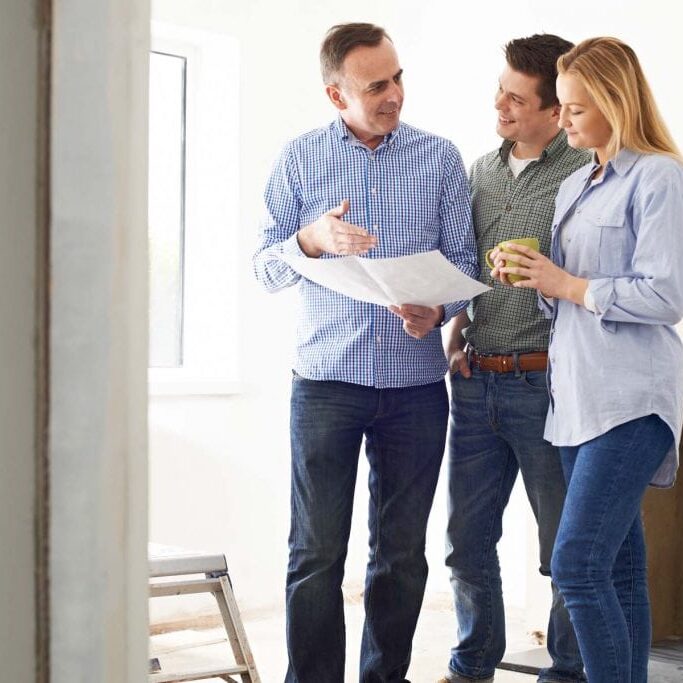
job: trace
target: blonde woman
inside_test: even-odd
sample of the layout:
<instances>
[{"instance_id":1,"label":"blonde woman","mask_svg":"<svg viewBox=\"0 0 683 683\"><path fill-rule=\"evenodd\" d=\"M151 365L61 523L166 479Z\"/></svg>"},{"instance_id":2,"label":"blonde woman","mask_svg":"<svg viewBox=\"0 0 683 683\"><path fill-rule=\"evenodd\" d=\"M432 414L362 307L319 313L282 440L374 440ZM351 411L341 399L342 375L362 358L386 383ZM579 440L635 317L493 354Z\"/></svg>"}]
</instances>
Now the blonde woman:
<instances>
[{"instance_id":1,"label":"blonde woman","mask_svg":"<svg viewBox=\"0 0 683 683\"><path fill-rule=\"evenodd\" d=\"M643 533L639 509L647 484L666 487L674 484L683 410L683 348L674 327L683 315L683 168L679 153L659 114L634 51L615 38L594 38L580 43L558 60L557 94L561 105L560 126L566 130L570 146L593 149L593 162L570 176L561 187L555 203L551 259L513 243L505 250L519 252L517 264L505 263L502 252L495 253L493 276L508 284L507 274L527 276L512 286L536 288L542 295L539 299L552 318L549 377L551 400L545 437L559 447L568 490L550 568L571 616L590 683L640 683L646 681L651 632Z\"/></svg>"}]
</instances>

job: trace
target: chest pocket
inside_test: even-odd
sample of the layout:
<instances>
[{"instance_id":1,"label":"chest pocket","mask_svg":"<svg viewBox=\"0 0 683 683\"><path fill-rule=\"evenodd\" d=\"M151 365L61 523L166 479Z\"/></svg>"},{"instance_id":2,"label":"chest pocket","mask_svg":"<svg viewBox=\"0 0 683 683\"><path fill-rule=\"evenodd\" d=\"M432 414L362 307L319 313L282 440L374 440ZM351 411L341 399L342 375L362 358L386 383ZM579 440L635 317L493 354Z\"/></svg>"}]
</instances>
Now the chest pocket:
<instances>
[{"instance_id":1,"label":"chest pocket","mask_svg":"<svg viewBox=\"0 0 683 683\"><path fill-rule=\"evenodd\" d=\"M614 276L623 275L631 270L631 259L633 248L633 239L627 225L626 214L622 209L603 213L595 218L597 231L596 238L599 242L598 253L598 269L601 274Z\"/></svg>"}]
</instances>

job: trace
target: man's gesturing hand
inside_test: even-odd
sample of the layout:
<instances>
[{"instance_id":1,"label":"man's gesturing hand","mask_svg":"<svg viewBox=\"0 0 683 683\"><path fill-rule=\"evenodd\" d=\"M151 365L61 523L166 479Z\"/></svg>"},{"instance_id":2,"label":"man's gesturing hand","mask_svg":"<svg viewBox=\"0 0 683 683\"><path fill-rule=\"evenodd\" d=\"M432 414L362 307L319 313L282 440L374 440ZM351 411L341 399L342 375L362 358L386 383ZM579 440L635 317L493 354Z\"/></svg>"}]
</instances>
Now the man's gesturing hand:
<instances>
[{"instance_id":1,"label":"man's gesturing hand","mask_svg":"<svg viewBox=\"0 0 683 683\"><path fill-rule=\"evenodd\" d=\"M314 222L300 229L298 233L298 241L302 250L307 256L317 258L323 253L342 255L363 254L377 245L377 237L369 234L367 230L353 224L345 222L341 218L349 211L349 200L344 200L340 205L324 214Z\"/></svg>"},{"instance_id":2,"label":"man's gesturing hand","mask_svg":"<svg viewBox=\"0 0 683 683\"><path fill-rule=\"evenodd\" d=\"M421 339L428 335L435 327L441 323L444 318L444 306L430 307L406 304L401 306L389 306L389 310L398 316L403 319L403 328L406 333L415 338Z\"/></svg>"}]
</instances>

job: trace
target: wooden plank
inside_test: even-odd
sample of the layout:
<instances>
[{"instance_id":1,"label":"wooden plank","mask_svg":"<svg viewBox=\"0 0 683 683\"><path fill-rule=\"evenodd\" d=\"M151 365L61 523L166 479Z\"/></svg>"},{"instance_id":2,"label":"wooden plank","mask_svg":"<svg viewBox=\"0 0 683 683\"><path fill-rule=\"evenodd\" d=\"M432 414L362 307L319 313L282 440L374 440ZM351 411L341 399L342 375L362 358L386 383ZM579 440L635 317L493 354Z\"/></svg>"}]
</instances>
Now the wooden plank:
<instances>
[{"instance_id":1,"label":"wooden plank","mask_svg":"<svg viewBox=\"0 0 683 683\"><path fill-rule=\"evenodd\" d=\"M183 575L227 572L227 563L224 555L189 555L149 556L149 573L150 577L155 578L165 576L178 576Z\"/></svg>"},{"instance_id":2,"label":"wooden plank","mask_svg":"<svg viewBox=\"0 0 683 683\"><path fill-rule=\"evenodd\" d=\"M149 591L150 597L156 597L178 595L209 592L213 593L221 591L222 587L219 579L187 579L189 580L161 582L150 582Z\"/></svg>"},{"instance_id":3,"label":"wooden plank","mask_svg":"<svg viewBox=\"0 0 683 683\"><path fill-rule=\"evenodd\" d=\"M203 680L211 678L225 678L230 675L237 675L244 674L248 672L247 668L243 666L238 666L234 667L224 667L224 668L190 672L165 672L149 675L149 683L170 683Z\"/></svg>"},{"instance_id":4,"label":"wooden plank","mask_svg":"<svg viewBox=\"0 0 683 683\"><path fill-rule=\"evenodd\" d=\"M683 482L680 478L673 490L648 489L643 501L643 517L648 557L648 578L652 617L652 631L653 641L674 637L683 637L683 577L681 571L683 564L683 537L680 530L683 525Z\"/></svg>"},{"instance_id":5,"label":"wooden plank","mask_svg":"<svg viewBox=\"0 0 683 683\"><path fill-rule=\"evenodd\" d=\"M229 639L236 661L240 664L245 664L248 670L251 683L261 683L243 624L228 576L224 576L219 579L222 587L222 593L215 593L224 620Z\"/></svg>"}]
</instances>

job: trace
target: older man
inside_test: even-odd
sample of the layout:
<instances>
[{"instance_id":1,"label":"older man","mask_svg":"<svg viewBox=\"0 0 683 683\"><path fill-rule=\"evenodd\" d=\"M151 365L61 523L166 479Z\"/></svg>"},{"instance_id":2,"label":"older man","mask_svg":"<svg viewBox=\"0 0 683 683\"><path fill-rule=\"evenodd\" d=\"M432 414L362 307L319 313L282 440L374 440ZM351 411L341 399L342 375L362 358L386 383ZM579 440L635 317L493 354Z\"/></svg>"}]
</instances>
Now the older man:
<instances>
[{"instance_id":1,"label":"older man","mask_svg":"<svg viewBox=\"0 0 683 683\"><path fill-rule=\"evenodd\" d=\"M291 522L287 594L288 683L344 683L345 644L342 584L360 447L364 436L369 464L369 556L364 597L365 615L359 678L362 682L405 681L412 641L426 582L425 530L445 446L448 401L444 378L448 365L442 348L440 327L466 305L463 301L432 308L406 304L389 309L349 298L302 278L278 257L286 253L324 259L343 254L361 254L371 258L386 258L437 249L469 276L478 275L467 182L460 155L452 143L399 121L404 95L401 67L393 43L382 28L368 24L345 24L328 30L320 54L326 94L339 115L329 126L303 134L285 147L266 186L265 199L269 215L254 262L257 279L271 292L298 283L301 302L291 401Z\"/></svg>"}]
</instances>

